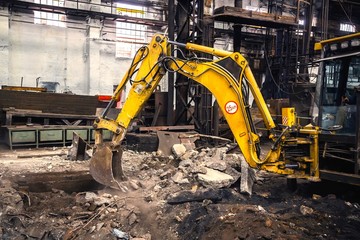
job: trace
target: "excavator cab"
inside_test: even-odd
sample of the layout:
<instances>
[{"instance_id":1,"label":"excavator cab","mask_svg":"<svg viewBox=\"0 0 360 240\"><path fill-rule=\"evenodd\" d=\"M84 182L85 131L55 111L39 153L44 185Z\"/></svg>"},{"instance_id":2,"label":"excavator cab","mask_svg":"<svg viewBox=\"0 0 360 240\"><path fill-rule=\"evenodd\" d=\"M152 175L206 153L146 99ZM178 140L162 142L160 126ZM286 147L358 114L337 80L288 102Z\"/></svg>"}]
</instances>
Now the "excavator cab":
<instances>
[{"instance_id":1,"label":"excavator cab","mask_svg":"<svg viewBox=\"0 0 360 240\"><path fill-rule=\"evenodd\" d=\"M323 131L319 136L320 164L320 175L325 179L351 183L358 185L360 184L359 177L360 121L360 32L342 37L327 40L317 43L315 50L321 50L322 57L320 60L319 72L316 89L315 102L315 106L313 116L317 116L316 124L321 127Z\"/></svg>"}]
</instances>

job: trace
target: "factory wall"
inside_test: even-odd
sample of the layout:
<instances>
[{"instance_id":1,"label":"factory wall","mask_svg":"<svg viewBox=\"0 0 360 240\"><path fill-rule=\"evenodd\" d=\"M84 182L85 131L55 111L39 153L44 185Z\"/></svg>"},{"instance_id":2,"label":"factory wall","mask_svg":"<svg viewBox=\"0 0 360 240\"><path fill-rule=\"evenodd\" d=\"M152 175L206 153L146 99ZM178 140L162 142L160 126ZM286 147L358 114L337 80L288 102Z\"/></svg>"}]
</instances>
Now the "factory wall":
<instances>
[{"instance_id":1,"label":"factory wall","mask_svg":"<svg viewBox=\"0 0 360 240\"><path fill-rule=\"evenodd\" d=\"M131 59L120 59L115 57L115 42L108 41L104 41L99 38L99 27L95 27L93 32L90 26L90 33L82 29L67 28L37 24L13 20L9 22L9 17L5 16L0 16L0 85L23 86L35 87L38 79L39 86L47 82L57 82L57 92L71 92L75 94L88 94L92 95L101 94L111 94L113 90L113 85L117 85L131 63Z\"/></svg>"},{"instance_id":2,"label":"factory wall","mask_svg":"<svg viewBox=\"0 0 360 240\"><path fill-rule=\"evenodd\" d=\"M8 17L6 17L0 16L0 83L1 85L6 84L7 84L8 80L8 65L9 51L8 32L7 21L8 23ZM1 9L0 12L2 13Z\"/></svg>"}]
</instances>

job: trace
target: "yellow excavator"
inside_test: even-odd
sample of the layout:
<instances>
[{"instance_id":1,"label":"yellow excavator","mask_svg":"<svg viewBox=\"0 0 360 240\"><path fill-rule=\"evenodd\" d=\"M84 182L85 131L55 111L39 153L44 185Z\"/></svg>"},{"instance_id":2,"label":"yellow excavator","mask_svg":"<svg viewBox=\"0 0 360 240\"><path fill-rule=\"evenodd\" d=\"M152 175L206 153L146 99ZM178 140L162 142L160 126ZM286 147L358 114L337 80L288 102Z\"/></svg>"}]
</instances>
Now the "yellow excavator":
<instances>
[{"instance_id":1,"label":"yellow excavator","mask_svg":"<svg viewBox=\"0 0 360 240\"><path fill-rule=\"evenodd\" d=\"M90 162L90 171L95 180L107 186L119 188L120 182L126 179L122 169L121 160L122 154L121 143L131 122L137 115L147 100L157 87L164 75L168 72L175 72L195 81L208 89L216 99L222 112L247 163L253 168L260 169L279 174L289 175L295 178L303 178L315 181L319 180L319 160L318 137L320 130L317 126L308 125L303 127L297 124L295 109L291 108L283 108L281 131L276 131L277 127L274 122L246 59L238 52L230 52L191 43L184 44L171 41L159 34L154 36L149 44L140 48L137 52L129 69L121 81L114 93L111 100L100 117L96 119L94 124L95 134L95 150ZM265 125L268 130L272 146L264 158L260 158L260 138L256 131L250 114L249 95L250 90L260 111ZM129 81L132 85L130 91L121 111L116 119L110 119L106 116L110 108L114 105L125 86ZM171 56L170 45L175 45L193 52L205 53L217 57L217 60L198 58L195 53L190 59L182 59ZM103 142L102 133L104 129L112 131L113 135L111 142Z\"/></svg>"}]
</instances>

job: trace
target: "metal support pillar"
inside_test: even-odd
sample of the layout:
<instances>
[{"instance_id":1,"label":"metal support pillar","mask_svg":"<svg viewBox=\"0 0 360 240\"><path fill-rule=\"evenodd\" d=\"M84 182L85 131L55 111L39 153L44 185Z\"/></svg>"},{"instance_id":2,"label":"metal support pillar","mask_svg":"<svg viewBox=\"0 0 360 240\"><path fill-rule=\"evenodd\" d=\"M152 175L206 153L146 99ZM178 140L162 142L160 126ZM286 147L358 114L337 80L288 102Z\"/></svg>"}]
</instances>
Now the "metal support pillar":
<instances>
[{"instance_id":1,"label":"metal support pillar","mask_svg":"<svg viewBox=\"0 0 360 240\"><path fill-rule=\"evenodd\" d=\"M303 46L302 53L304 57L304 61L302 65L300 65L300 73L303 74L306 79L309 80L308 76L308 70L307 66L309 62L310 44L313 16L313 0L308 0L305 10L305 30L303 38Z\"/></svg>"},{"instance_id":2,"label":"metal support pillar","mask_svg":"<svg viewBox=\"0 0 360 240\"><path fill-rule=\"evenodd\" d=\"M168 72L168 98L167 119L167 125L172 125L174 122L174 109L173 105L174 97L174 73L172 72ZM174 0L169 0L168 3L168 34L169 40L173 41L174 40L175 32L175 26L174 17L175 13ZM171 51L173 49L172 45L171 47Z\"/></svg>"},{"instance_id":3,"label":"metal support pillar","mask_svg":"<svg viewBox=\"0 0 360 240\"><path fill-rule=\"evenodd\" d=\"M217 102L218 101L215 101L213 107L213 135L218 136L219 136L219 125L220 124L219 117L219 106Z\"/></svg>"},{"instance_id":4,"label":"metal support pillar","mask_svg":"<svg viewBox=\"0 0 360 240\"><path fill-rule=\"evenodd\" d=\"M356 134L356 138L355 149L357 150L355 154L355 165L354 172L355 174L359 174L360 166L360 126L360 87L357 87L356 90L356 101L357 106L356 111L356 130L357 128Z\"/></svg>"},{"instance_id":5,"label":"metal support pillar","mask_svg":"<svg viewBox=\"0 0 360 240\"><path fill-rule=\"evenodd\" d=\"M279 29L277 30L276 31L276 38L275 55L277 57L281 57L283 52L282 46L283 47L284 30L283 29Z\"/></svg>"},{"instance_id":6,"label":"metal support pillar","mask_svg":"<svg viewBox=\"0 0 360 240\"><path fill-rule=\"evenodd\" d=\"M175 125L181 125L194 123L196 129L205 134L211 134L213 129L212 122L212 94L207 89L179 74L176 74L176 96ZM213 46L213 20L209 19L204 19L204 0L179 0L177 3L175 18L177 34L177 37L176 41L184 43L191 42L207 46ZM185 49L181 49L186 56L187 53ZM211 56L199 55L203 57L213 58ZM192 111L192 106L195 109ZM178 55L177 57L182 57Z\"/></svg>"},{"instance_id":7,"label":"metal support pillar","mask_svg":"<svg viewBox=\"0 0 360 240\"><path fill-rule=\"evenodd\" d=\"M176 101L175 118L176 116L175 123L177 125L184 125L188 124L187 114L188 102L188 80L184 75L177 74L176 79ZM177 33L177 42L185 43L189 41L190 27L190 22L189 24L190 19L191 7L190 0L179 0L176 9L175 19L176 23ZM181 49L184 51L186 49Z\"/></svg>"},{"instance_id":8,"label":"metal support pillar","mask_svg":"<svg viewBox=\"0 0 360 240\"><path fill-rule=\"evenodd\" d=\"M329 9L329 0L322 0L321 11L321 19L321 40L324 40L328 38L328 27Z\"/></svg>"},{"instance_id":9,"label":"metal support pillar","mask_svg":"<svg viewBox=\"0 0 360 240\"><path fill-rule=\"evenodd\" d=\"M240 52L241 46L241 35L242 25L234 24L234 31L233 42L233 46L234 52Z\"/></svg>"},{"instance_id":10,"label":"metal support pillar","mask_svg":"<svg viewBox=\"0 0 360 240\"><path fill-rule=\"evenodd\" d=\"M212 95L210 91L204 87L198 84L197 88L200 92L199 93L200 98L198 102L195 106L195 110L198 114L198 119L201 124L200 131L205 134L213 134L213 128L212 124L213 120L212 111ZM198 21L197 26L196 32L197 36L196 42L205 46L213 46L213 40L214 42L213 35L214 35L213 20L209 19L204 19L204 0L198 0L197 5L202 7L198 8L197 14L200 21ZM203 54L202 57L211 58L213 56Z\"/></svg>"}]
</instances>

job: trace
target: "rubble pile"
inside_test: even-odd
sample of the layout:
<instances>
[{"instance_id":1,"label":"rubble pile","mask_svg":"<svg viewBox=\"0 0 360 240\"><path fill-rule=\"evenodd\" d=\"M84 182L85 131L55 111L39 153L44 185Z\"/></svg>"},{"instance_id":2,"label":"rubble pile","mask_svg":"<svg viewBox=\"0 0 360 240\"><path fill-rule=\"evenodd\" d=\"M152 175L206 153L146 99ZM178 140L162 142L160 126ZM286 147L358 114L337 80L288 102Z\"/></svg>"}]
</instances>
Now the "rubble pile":
<instances>
[{"instance_id":1,"label":"rubble pile","mask_svg":"<svg viewBox=\"0 0 360 240\"><path fill-rule=\"evenodd\" d=\"M205 188L211 188L216 189L229 187L239 180L241 173L246 174L242 176L245 180L241 182L241 191L251 194L252 185L256 177L255 171L249 167L241 154L228 154L226 153L230 146L218 148L205 148L198 151L194 149L194 145L176 144L171 148L178 166L160 174L160 178L170 177L173 182L179 184L195 184ZM154 157L156 158L156 154L159 155L157 152ZM170 160L174 157L170 156Z\"/></svg>"},{"instance_id":2,"label":"rubble pile","mask_svg":"<svg viewBox=\"0 0 360 240\"><path fill-rule=\"evenodd\" d=\"M232 154L226 154L227 147L210 149L210 148L203 149L199 152L192 149L185 151L181 154L176 146L184 146L181 144L176 144L173 147L174 156L178 156L179 163L175 173L172 178L173 181L180 184L183 183L189 183L190 180L193 183L199 182L203 187L212 188L218 188L229 187L237 181L241 175L239 171L240 169L240 155Z\"/></svg>"},{"instance_id":3,"label":"rubble pile","mask_svg":"<svg viewBox=\"0 0 360 240\"><path fill-rule=\"evenodd\" d=\"M60 189L53 189L49 192L33 192L22 189L16 183L7 181L6 177L11 175L10 168L2 174L0 180L0 239L127 239L132 240L241 239L357 239L360 232L360 206L354 190L349 200L342 199L343 195L335 195L324 191L326 185L320 185L318 189L308 182L302 182L296 192L286 191L286 178L261 171L256 172L248 168L241 154L226 153L230 147L196 149L193 145L177 144L172 147L173 156L164 156L159 152L148 153L128 150L123 153L123 167L129 181L122 182L122 190L107 188L92 191L66 192ZM57 170L59 159L53 158L53 169L43 168L52 173ZM71 168L79 166L79 162L70 162Z\"/></svg>"},{"instance_id":4,"label":"rubble pile","mask_svg":"<svg viewBox=\"0 0 360 240\"><path fill-rule=\"evenodd\" d=\"M26 200L24 199L25 193L18 191L11 187L5 187L3 183L0 189L1 195L1 224L0 233L1 239L90 239L129 239L130 234L121 230L124 224L129 227L123 227L129 231L133 225L138 222L139 209L121 197L105 193L84 192L69 194L62 191L54 189L49 193L26 194ZM151 240L151 235L145 233L139 235L136 231L131 234L139 237L130 239Z\"/></svg>"}]
</instances>

